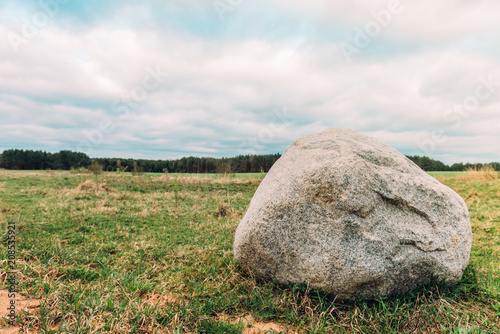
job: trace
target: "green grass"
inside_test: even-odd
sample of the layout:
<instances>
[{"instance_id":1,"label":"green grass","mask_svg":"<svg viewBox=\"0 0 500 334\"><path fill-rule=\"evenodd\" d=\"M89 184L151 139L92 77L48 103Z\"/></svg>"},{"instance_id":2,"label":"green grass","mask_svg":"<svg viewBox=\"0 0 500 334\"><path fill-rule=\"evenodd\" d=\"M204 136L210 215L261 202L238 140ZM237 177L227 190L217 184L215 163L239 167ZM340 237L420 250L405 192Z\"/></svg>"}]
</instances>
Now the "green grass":
<instances>
[{"instance_id":1,"label":"green grass","mask_svg":"<svg viewBox=\"0 0 500 334\"><path fill-rule=\"evenodd\" d=\"M465 174L467 172L461 171L432 171L427 173L434 177L438 176L453 177L454 177Z\"/></svg>"},{"instance_id":2,"label":"green grass","mask_svg":"<svg viewBox=\"0 0 500 334\"><path fill-rule=\"evenodd\" d=\"M458 175L437 175L438 179L458 192L469 205L474 235L471 261L461 282L452 286L444 286L436 282L419 290L397 298L341 303L317 291L311 291L305 286L284 287L271 283L256 282L252 278L242 274L232 254L232 245L235 231L260 181L237 178L240 176L209 178L180 176L175 192L174 178L150 174L137 176L106 173L97 176L72 174L68 172L22 172L0 171L0 219L2 231L6 231L7 221L17 222L18 269L22 274L19 291L41 301L42 308L33 314L24 315L24 327L39 328L42 333L240 333L246 325L242 316L251 316L254 322L281 324L284 332L325 333L500 333L500 180L469 180ZM5 242L1 244L1 273L7 270ZM1 274L2 290L7 288L6 275Z\"/></svg>"}]
</instances>

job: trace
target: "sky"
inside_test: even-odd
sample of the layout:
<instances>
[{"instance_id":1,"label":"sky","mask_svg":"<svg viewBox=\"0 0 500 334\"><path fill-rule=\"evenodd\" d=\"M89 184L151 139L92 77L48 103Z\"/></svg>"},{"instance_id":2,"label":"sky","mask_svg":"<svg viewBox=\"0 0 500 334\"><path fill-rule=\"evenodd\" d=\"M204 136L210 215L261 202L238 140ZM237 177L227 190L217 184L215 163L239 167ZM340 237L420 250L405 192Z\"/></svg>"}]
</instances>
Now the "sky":
<instances>
[{"instance_id":1,"label":"sky","mask_svg":"<svg viewBox=\"0 0 500 334\"><path fill-rule=\"evenodd\" d=\"M500 161L500 0L422 0L418 1L398 0L343 1L337 0L166 0L137 1L127 0L1 0L0 5L0 151L13 148L50 151L68 150L84 152L91 157L115 157L144 159L171 159L186 156L228 157L243 154L282 153L297 138L329 128L348 128L378 139L408 155L425 155L447 163Z\"/></svg>"}]
</instances>

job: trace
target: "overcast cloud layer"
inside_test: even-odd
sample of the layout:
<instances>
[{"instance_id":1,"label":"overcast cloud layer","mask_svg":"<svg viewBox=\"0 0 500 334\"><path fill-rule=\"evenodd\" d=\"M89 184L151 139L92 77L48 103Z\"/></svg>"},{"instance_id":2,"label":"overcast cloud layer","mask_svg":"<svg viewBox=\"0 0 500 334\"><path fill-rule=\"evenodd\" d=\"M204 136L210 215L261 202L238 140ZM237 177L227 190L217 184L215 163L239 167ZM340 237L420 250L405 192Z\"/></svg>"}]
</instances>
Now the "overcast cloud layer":
<instances>
[{"instance_id":1,"label":"overcast cloud layer","mask_svg":"<svg viewBox=\"0 0 500 334\"><path fill-rule=\"evenodd\" d=\"M107 156L164 159L185 156L233 156L238 154L283 152L297 137L331 127L349 128L377 138L406 154L426 155L450 163L465 161L483 162L500 161L500 4L497 0L391 1L251 0L189 0L151 1L43 0L39 1L1 1L0 9L0 150L15 148L55 151L66 149L85 152L94 158Z\"/></svg>"}]
</instances>

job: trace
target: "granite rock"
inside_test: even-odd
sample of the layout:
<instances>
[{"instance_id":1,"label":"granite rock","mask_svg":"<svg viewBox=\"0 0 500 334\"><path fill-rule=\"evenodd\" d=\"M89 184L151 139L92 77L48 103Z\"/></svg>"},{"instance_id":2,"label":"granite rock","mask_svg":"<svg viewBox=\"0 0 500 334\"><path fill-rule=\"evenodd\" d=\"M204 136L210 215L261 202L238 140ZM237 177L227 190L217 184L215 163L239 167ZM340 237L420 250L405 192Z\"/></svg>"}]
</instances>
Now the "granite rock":
<instances>
[{"instance_id":1,"label":"granite rock","mask_svg":"<svg viewBox=\"0 0 500 334\"><path fill-rule=\"evenodd\" d=\"M460 280L469 261L472 237L468 208L460 196L426 173L402 154L379 141L351 130L329 129L318 133L302 137L295 141L274 165L257 190L243 219L237 228L234 245L234 254L242 269L263 280L272 280L284 284L308 284L312 288L336 295L341 299L350 299L360 296L371 298L403 293L428 283L433 275L438 279L453 282Z\"/></svg>"}]
</instances>

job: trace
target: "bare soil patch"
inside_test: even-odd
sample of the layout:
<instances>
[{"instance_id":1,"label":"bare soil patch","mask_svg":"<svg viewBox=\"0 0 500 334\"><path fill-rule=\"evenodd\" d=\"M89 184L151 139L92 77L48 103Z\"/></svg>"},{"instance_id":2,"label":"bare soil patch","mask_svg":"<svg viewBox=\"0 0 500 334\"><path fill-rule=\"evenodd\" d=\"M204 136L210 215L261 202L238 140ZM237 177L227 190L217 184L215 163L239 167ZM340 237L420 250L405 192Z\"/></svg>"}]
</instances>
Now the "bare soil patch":
<instances>
[{"instance_id":1,"label":"bare soil patch","mask_svg":"<svg viewBox=\"0 0 500 334\"><path fill-rule=\"evenodd\" d=\"M9 325L8 317L9 311L7 310L11 304L11 300L9 297L9 292L7 291L0 290L0 334L4 334L25 333L20 326L13 326L15 327ZM27 313L34 315L39 313L40 309L40 302L36 300L24 297L16 293L15 303L16 309L16 314L21 316ZM29 330L29 333L37 334L37 331Z\"/></svg>"},{"instance_id":2,"label":"bare soil patch","mask_svg":"<svg viewBox=\"0 0 500 334\"><path fill-rule=\"evenodd\" d=\"M217 320L227 322L233 324L243 324L244 326L242 334L253 334L276 333L298 333L289 326L285 326L281 324L272 322L262 322L256 321L252 315L248 314L243 314L235 316L230 316L222 314L217 316Z\"/></svg>"}]
</instances>

